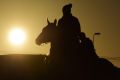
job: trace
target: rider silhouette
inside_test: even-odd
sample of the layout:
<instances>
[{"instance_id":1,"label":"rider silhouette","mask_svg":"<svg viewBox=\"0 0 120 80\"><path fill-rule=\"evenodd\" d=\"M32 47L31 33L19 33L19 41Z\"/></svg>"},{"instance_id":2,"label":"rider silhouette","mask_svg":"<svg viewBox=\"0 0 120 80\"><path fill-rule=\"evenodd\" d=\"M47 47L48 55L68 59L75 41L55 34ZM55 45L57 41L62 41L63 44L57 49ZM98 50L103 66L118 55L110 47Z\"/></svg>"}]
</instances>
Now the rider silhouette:
<instances>
[{"instance_id":1,"label":"rider silhouette","mask_svg":"<svg viewBox=\"0 0 120 80\"><path fill-rule=\"evenodd\" d=\"M74 37L78 36L81 31L80 24L77 18L73 16L71 12L72 4L67 4L69 5L65 5L62 9L63 13L63 17L58 21L58 27L60 27L61 31L62 29L63 34L68 36L68 35L72 36L76 36Z\"/></svg>"},{"instance_id":2,"label":"rider silhouette","mask_svg":"<svg viewBox=\"0 0 120 80\"><path fill-rule=\"evenodd\" d=\"M98 59L98 57L95 51L95 49L92 41L87 37L86 36L84 32L81 32L79 38L80 36L80 44L82 52L86 58L87 59L90 61L90 60L94 60L94 61Z\"/></svg>"}]
</instances>

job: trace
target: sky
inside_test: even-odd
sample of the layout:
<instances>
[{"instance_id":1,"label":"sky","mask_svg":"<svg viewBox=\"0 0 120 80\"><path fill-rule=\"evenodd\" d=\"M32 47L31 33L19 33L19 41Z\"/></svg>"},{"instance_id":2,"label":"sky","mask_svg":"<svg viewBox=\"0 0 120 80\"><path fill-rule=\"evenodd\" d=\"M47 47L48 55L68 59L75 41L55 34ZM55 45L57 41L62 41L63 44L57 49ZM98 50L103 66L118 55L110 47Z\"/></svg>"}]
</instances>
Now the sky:
<instances>
[{"instance_id":1,"label":"sky","mask_svg":"<svg viewBox=\"0 0 120 80\"><path fill-rule=\"evenodd\" d=\"M36 54L49 54L50 44L46 44L41 46L36 45L35 42L36 37L39 35L42 30L47 24L47 17L52 23L56 17L57 21L58 20L62 17L62 8L65 4L72 3L73 5L72 10L72 14L79 19L79 23L80 21L82 31L86 33L87 37L89 37L92 41L93 37L93 35L95 32L99 32L102 34L100 35L96 35L95 38L94 44L96 51L99 56L110 57L120 57L120 31L120 1L118 0L0 0L0 54L5 54L3 55L14 53ZM14 28L14 27L18 27L22 29L23 29L26 34L26 39L23 45L17 46L13 44L11 44L9 39L8 38L10 31L10 30Z\"/></svg>"}]
</instances>

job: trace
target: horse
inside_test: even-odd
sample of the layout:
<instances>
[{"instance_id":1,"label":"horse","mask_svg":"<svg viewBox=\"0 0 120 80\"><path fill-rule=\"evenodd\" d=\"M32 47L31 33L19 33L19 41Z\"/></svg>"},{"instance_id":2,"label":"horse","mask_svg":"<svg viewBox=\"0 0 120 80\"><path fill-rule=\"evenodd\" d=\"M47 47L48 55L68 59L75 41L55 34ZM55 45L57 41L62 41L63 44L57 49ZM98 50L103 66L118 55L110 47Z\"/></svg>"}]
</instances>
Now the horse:
<instances>
[{"instance_id":1,"label":"horse","mask_svg":"<svg viewBox=\"0 0 120 80\"><path fill-rule=\"evenodd\" d=\"M79 52L80 48L78 47L80 47L79 42L79 40L78 40L74 38L74 39L70 37L67 37L70 35L65 35L66 33L62 31L60 27L57 26L57 22L56 18L52 24L47 18L47 24L48 22L47 26L44 27L42 31L38 36L36 39L36 41L35 41L37 45L41 45L41 44L50 42L51 44L50 53L50 57L53 57L57 59L55 60L61 59L59 58L63 59L63 56L65 60L67 57L67 60L70 56L70 58L75 57L79 56L78 55L74 55L74 54Z\"/></svg>"},{"instance_id":2,"label":"horse","mask_svg":"<svg viewBox=\"0 0 120 80\"><path fill-rule=\"evenodd\" d=\"M119 73L118 69L110 62L107 60L106 59L97 57L97 60L92 60L92 62L90 62L88 61L86 56L92 56L92 58L94 54L86 54L92 52L86 52L87 50L86 51L82 53L82 49L81 45L84 44L84 43L81 44L80 42L84 42L84 40L80 41L80 37L79 39L76 37L70 37L70 35L69 34L65 35L66 33L62 31L60 27L57 26L57 22L56 18L52 24L47 18L47 26L44 27L42 31L38 36L35 41L37 45L41 45L41 44L50 42L51 43L50 54L47 60L47 63L49 67L48 72L50 72L49 75L53 77L51 78L56 80L60 80L64 78L67 80L73 80L77 79L84 80L104 80L108 79L110 80L114 80L115 78L114 71L116 75L116 73ZM86 44L90 46L85 40L85 43ZM89 39L85 39L88 41L89 42ZM91 42L89 43L91 44L93 43ZM101 74L101 78L99 78L100 76ZM86 45L84 45L84 46L85 47Z\"/></svg>"},{"instance_id":3,"label":"horse","mask_svg":"<svg viewBox=\"0 0 120 80\"><path fill-rule=\"evenodd\" d=\"M61 50L60 49L61 44L60 44L59 40L60 42L59 32L57 26L56 25L57 21L56 18L52 24L47 18L47 24L48 22L47 26L44 27L42 31L38 36L35 41L37 45L40 45L44 43L46 44L50 42L51 44L50 52L50 56L51 56L54 57L52 56L58 57L53 54L55 54L61 56L57 53L60 53Z\"/></svg>"},{"instance_id":4,"label":"horse","mask_svg":"<svg viewBox=\"0 0 120 80\"><path fill-rule=\"evenodd\" d=\"M52 68L52 72L54 71L56 74L56 70L59 75L63 75L63 76L67 74L67 75L69 74L68 78L70 75L73 76L72 72L74 71L75 74L77 73L75 72L79 70L77 69L81 67L77 64L79 64L79 60L77 59L81 59L77 57L79 57L78 54L75 54L80 52L79 40L73 38L73 37L71 38L65 35L63 34L65 34L61 29L61 28L57 26L57 21L55 18L54 22L51 23L47 18L47 24L48 22L47 26L44 27L42 31L38 36L35 41L37 45L41 45L41 44L50 42L51 43L50 54L48 57L48 65L52 65L49 67L54 67ZM74 70L73 69L74 67Z\"/></svg>"}]
</instances>

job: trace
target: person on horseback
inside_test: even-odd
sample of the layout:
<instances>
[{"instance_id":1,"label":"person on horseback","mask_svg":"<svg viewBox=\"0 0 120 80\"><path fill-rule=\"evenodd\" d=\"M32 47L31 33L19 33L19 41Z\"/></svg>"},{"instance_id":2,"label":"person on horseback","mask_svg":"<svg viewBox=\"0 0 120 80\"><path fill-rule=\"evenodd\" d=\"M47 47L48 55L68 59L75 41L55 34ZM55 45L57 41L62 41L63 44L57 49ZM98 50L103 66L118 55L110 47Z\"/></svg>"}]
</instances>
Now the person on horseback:
<instances>
[{"instance_id":1,"label":"person on horseback","mask_svg":"<svg viewBox=\"0 0 120 80\"><path fill-rule=\"evenodd\" d=\"M90 60L95 61L99 58L96 53L92 40L87 37L86 36L84 32L81 32L79 36L80 40L80 43L81 53L84 53L85 58L89 60L87 61L92 61Z\"/></svg>"},{"instance_id":2,"label":"person on horseback","mask_svg":"<svg viewBox=\"0 0 120 80\"><path fill-rule=\"evenodd\" d=\"M79 34L81 31L81 29L79 21L76 17L73 16L71 12L72 4L69 4L65 5L62 9L63 15L61 19L59 19L58 23L58 27L60 27L63 32L63 34L69 35L73 36L71 35L75 36L79 35Z\"/></svg>"}]
</instances>

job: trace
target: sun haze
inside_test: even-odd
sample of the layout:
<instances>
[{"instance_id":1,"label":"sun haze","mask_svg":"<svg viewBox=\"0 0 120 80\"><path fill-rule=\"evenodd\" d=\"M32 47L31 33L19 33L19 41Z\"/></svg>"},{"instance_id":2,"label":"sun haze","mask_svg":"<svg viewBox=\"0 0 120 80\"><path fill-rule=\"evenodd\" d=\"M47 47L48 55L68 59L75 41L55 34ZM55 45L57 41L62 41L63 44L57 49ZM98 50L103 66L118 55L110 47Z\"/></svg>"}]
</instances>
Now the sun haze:
<instances>
[{"instance_id":1,"label":"sun haze","mask_svg":"<svg viewBox=\"0 0 120 80\"><path fill-rule=\"evenodd\" d=\"M9 36L9 40L12 45L18 45L16 46L21 45L25 42L26 36L25 31L20 28L14 28L10 31Z\"/></svg>"}]
</instances>

